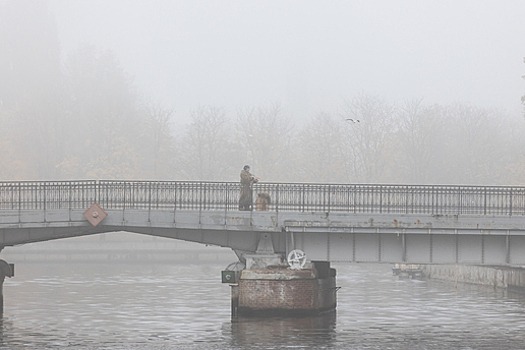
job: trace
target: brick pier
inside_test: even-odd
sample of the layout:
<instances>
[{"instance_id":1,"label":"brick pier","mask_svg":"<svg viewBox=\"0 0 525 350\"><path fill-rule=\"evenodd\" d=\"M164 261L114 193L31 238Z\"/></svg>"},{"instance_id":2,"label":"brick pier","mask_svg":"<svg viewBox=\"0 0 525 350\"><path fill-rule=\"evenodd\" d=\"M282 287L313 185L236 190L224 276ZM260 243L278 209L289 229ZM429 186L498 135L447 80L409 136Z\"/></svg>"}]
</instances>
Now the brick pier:
<instances>
[{"instance_id":1,"label":"brick pier","mask_svg":"<svg viewBox=\"0 0 525 350\"><path fill-rule=\"evenodd\" d=\"M271 266L264 268L245 269L241 273L236 292L238 296L237 315L255 315L259 316L270 315L284 315L288 316L317 314L324 311L336 309L336 272L328 262L312 262L302 269L296 270L283 266Z\"/></svg>"}]
</instances>

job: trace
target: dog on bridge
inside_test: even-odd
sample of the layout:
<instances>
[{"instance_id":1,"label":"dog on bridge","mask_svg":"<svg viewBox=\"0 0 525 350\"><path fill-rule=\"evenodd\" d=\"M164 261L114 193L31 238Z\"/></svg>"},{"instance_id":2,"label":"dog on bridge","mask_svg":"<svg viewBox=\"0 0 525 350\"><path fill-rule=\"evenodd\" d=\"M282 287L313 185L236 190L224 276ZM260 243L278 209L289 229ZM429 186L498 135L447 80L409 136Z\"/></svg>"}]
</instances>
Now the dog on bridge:
<instances>
[{"instance_id":1,"label":"dog on bridge","mask_svg":"<svg viewBox=\"0 0 525 350\"><path fill-rule=\"evenodd\" d=\"M267 193L258 193L255 203L255 207L257 211L267 211L268 209L268 207L271 203L270 199L270 195Z\"/></svg>"}]
</instances>

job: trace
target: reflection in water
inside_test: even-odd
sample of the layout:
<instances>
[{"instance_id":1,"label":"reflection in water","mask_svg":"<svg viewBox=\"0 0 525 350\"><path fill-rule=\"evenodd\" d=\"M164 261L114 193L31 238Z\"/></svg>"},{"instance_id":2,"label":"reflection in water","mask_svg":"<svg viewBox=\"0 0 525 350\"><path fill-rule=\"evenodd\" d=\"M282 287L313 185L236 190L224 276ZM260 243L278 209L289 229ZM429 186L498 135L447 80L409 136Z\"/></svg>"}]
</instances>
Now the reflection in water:
<instances>
[{"instance_id":1,"label":"reflection in water","mask_svg":"<svg viewBox=\"0 0 525 350\"><path fill-rule=\"evenodd\" d=\"M2 315L0 315L0 343L3 343L4 339L4 324L6 324L6 326L8 322L4 320Z\"/></svg>"},{"instance_id":2,"label":"reflection in water","mask_svg":"<svg viewBox=\"0 0 525 350\"><path fill-rule=\"evenodd\" d=\"M232 347L239 347L244 348L248 347L263 348L269 344L279 344L283 347L298 348L304 347L309 348L313 346L319 349L319 344L326 346L333 345L335 338L336 311L330 311L317 316L284 318L280 317L261 318L253 317L239 317L232 319L232 321L223 325L223 329L231 329Z\"/></svg>"}]
</instances>

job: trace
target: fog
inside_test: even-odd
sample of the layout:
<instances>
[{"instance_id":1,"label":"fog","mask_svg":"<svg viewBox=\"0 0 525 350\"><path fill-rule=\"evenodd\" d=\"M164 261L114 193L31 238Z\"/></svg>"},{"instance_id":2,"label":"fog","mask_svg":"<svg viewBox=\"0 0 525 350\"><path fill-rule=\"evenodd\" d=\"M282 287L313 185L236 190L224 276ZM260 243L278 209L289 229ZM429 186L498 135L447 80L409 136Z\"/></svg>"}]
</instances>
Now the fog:
<instances>
[{"instance_id":1,"label":"fog","mask_svg":"<svg viewBox=\"0 0 525 350\"><path fill-rule=\"evenodd\" d=\"M0 87L0 142L3 148L0 176L3 180L94 178L237 181L240 168L247 163L265 181L490 184L522 184L525 171L523 106L520 99L525 93L524 71L525 1L512 1L212 1L65 0L29 1L0 0L0 73L3 78Z\"/></svg>"},{"instance_id":2,"label":"fog","mask_svg":"<svg viewBox=\"0 0 525 350\"><path fill-rule=\"evenodd\" d=\"M304 118L321 111L333 112L343 99L361 92L382 96L392 101L421 98L430 103L448 103L460 101L484 107L501 107L514 111L518 110L520 93L524 90L522 83L525 29L522 16L525 10L523 1L357 1L150 1L80 1L62 0L52 2L63 48L67 52L87 43L112 51L146 94L181 113L198 105L218 105L233 108L279 102L295 117Z\"/></svg>"}]
</instances>

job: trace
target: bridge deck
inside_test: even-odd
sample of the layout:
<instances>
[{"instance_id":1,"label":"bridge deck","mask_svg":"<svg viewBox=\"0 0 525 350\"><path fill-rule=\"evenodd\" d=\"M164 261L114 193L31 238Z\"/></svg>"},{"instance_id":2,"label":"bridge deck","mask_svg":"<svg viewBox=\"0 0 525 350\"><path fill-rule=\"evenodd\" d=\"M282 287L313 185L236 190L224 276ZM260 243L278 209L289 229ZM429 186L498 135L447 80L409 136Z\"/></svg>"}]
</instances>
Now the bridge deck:
<instances>
[{"instance_id":1,"label":"bridge deck","mask_svg":"<svg viewBox=\"0 0 525 350\"><path fill-rule=\"evenodd\" d=\"M5 246L114 231L127 231L229 247L240 252L255 252L262 235L270 236L275 252L284 253L293 248L303 249L312 260L372 262L456 263L512 265L525 265L525 187L370 185L315 184L255 184L253 193L268 193L271 201L268 211L238 211L239 184L231 183L120 181L75 181L71 182L0 182L0 245ZM109 216L95 226L87 221L85 213L94 203L98 203Z\"/></svg>"}]
</instances>

